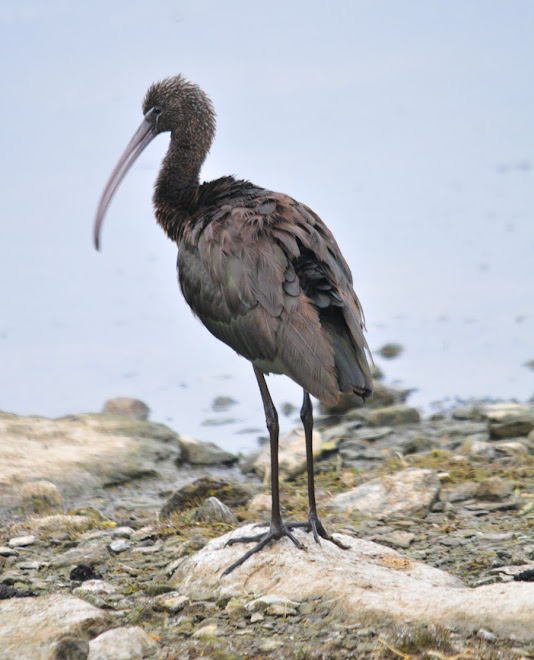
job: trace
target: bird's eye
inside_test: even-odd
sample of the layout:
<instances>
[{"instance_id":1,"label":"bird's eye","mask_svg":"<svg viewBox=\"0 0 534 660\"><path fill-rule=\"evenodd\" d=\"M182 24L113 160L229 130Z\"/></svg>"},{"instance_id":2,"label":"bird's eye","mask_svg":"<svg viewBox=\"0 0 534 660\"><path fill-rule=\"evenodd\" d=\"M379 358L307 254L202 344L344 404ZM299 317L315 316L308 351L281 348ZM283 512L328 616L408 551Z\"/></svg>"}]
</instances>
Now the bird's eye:
<instances>
[{"instance_id":1,"label":"bird's eye","mask_svg":"<svg viewBox=\"0 0 534 660\"><path fill-rule=\"evenodd\" d=\"M162 110L162 107L160 106L154 106L152 109L152 113L157 116L161 114Z\"/></svg>"}]
</instances>

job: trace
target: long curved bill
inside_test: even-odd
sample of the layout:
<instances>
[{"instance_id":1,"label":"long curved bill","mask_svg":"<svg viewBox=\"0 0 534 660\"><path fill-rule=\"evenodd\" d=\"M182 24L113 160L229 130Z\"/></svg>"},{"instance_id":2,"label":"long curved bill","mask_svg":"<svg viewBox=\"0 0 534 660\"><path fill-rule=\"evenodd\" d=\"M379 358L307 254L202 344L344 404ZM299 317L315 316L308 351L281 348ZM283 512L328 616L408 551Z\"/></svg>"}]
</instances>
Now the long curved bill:
<instances>
[{"instance_id":1,"label":"long curved bill","mask_svg":"<svg viewBox=\"0 0 534 660\"><path fill-rule=\"evenodd\" d=\"M129 170L142 152L146 147L157 135L154 125L147 120L149 114L148 112L143 121L133 136L120 159L109 178L101 197L96 215L94 227L94 241L95 247L98 251L100 247L100 231L103 220L108 207L117 189Z\"/></svg>"}]
</instances>

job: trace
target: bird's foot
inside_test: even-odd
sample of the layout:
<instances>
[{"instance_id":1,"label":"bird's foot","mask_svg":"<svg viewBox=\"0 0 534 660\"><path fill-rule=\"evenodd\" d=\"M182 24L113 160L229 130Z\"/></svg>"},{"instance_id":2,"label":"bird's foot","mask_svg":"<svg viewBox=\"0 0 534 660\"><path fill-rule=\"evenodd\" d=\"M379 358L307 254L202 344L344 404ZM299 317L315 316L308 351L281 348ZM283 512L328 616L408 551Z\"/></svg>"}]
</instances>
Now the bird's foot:
<instances>
[{"instance_id":1,"label":"bird's foot","mask_svg":"<svg viewBox=\"0 0 534 660\"><path fill-rule=\"evenodd\" d=\"M320 543L320 537L331 542L340 548L346 550L351 548L328 533L321 522L316 513L309 512L308 521L298 522L287 522L286 525L290 530L297 528L301 528L308 532L313 532L314 539L318 543Z\"/></svg>"},{"instance_id":2,"label":"bird's foot","mask_svg":"<svg viewBox=\"0 0 534 660\"><path fill-rule=\"evenodd\" d=\"M244 543L257 542L255 546L244 554L240 559L235 562L223 571L222 575L227 575L237 567L244 563L248 558L265 547L271 540L278 540L286 535L295 545L299 549L305 550L304 545L292 534L290 525L283 522L277 525L270 524L270 528L267 532L252 536L232 538L225 545L232 545L238 543Z\"/></svg>"}]
</instances>

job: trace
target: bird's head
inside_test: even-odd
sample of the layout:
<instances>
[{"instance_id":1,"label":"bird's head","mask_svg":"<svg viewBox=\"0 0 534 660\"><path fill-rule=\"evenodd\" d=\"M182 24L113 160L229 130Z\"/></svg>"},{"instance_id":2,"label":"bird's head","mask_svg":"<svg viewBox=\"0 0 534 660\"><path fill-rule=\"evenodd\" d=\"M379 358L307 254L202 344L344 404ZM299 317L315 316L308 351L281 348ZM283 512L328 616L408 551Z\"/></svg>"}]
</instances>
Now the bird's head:
<instances>
[{"instance_id":1,"label":"bird's head","mask_svg":"<svg viewBox=\"0 0 534 660\"><path fill-rule=\"evenodd\" d=\"M115 192L131 167L148 144L161 132L171 132L172 140L178 148L188 153L191 159L201 164L210 147L215 131L215 113L210 100L200 87L186 79L181 74L161 80L151 86L145 96L143 103L144 118L113 171L103 191L97 212L94 229L95 248L99 249L99 241L100 229L107 209Z\"/></svg>"}]
</instances>

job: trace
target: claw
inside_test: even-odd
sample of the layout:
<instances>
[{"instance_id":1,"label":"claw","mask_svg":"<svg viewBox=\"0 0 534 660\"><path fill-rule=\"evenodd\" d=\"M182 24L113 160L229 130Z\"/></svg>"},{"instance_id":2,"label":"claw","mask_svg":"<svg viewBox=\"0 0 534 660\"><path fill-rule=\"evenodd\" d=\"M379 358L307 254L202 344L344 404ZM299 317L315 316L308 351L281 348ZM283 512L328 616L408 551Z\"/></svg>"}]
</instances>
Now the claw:
<instances>
[{"instance_id":1,"label":"claw","mask_svg":"<svg viewBox=\"0 0 534 660\"><path fill-rule=\"evenodd\" d=\"M271 540L278 540L284 536L286 536L294 543L296 547L302 550L306 549L304 545L291 533L291 529L289 525L282 522L279 526L273 526L271 522L270 530L265 533L253 536L232 538L228 540L225 546L243 542L243 543L258 542L253 548L249 550L239 559L223 571L222 575L227 575L237 567L244 563L248 558L265 547Z\"/></svg>"}]
</instances>

